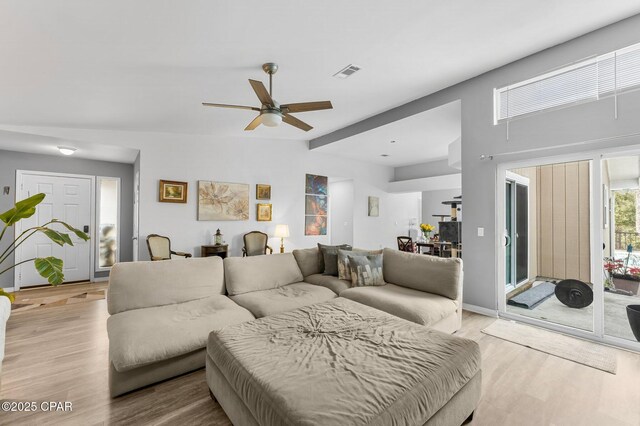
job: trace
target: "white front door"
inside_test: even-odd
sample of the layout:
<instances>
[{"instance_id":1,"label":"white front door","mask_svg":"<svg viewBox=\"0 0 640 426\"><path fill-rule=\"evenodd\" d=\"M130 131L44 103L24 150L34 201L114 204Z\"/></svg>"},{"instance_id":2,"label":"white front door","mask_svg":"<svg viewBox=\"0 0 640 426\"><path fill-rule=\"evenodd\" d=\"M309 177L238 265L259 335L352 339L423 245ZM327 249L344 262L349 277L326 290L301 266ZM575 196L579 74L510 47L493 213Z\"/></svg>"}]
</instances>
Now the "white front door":
<instances>
[{"instance_id":1,"label":"white front door","mask_svg":"<svg viewBox=\"0 0 640 426\"><path fill-rule=\"evenodd\" d=\"M31 217L18 222L16 235L29 228L42 225L54 219L59 219L78 229L86 231L90 236L91 212L91 199L92 177L69 177L44 174L40 175L34 173L22 173L18 199L24 199L39 193L45 193L46 197L37 207L37 212ZM16 252L16 263L32 258L53 256L63 260L64 282L90 280L90 274L91 240L85 242L59 225L49 225L54 229L68 233L74 245L58 246L42 233L37 233L23 243ZM16 276L16 289L37 285L47 284L47 280L39 275L32 261L17 267Z\"/></svg>"}]
</instances>

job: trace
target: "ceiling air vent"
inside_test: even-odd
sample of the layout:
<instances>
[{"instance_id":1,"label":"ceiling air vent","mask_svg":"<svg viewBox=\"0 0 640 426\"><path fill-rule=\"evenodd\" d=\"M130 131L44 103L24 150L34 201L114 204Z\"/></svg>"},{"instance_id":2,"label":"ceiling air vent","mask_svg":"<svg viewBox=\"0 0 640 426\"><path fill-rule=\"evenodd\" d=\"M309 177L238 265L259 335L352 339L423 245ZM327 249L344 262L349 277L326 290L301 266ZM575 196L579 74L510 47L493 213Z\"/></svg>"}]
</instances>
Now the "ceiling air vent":
<instances>
[{"instance_id":1,"label":"ceiling air vent","mask_svg":"<svg viewBox=\"0 0 640 426\"><path fill-rule=\"evenodd\" d=\"M361 69L362 68L358 66L353 64L350 64L335 74L333 76L337 78L345 79L349 77L353 74Z\"/></svg>"}]
</instances>

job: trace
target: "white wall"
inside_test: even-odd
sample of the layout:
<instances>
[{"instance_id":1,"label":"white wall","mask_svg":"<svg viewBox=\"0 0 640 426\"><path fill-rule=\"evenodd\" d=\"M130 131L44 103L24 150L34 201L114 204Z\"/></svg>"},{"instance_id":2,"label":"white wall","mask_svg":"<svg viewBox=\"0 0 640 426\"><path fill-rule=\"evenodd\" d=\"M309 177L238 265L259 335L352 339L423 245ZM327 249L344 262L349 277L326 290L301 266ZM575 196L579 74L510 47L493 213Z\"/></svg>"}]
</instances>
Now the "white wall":
<instances>
[{"instance_id":1,"label":"white wall","mask_svg":"<svg viewBox=\"0 0 640 426\"><path fill-rule=\"evenodd\" d=\"M396 236L409 236L410 220L419 221L422 215L421 193L404 193L402 194L390 194L384 202L381 200L380 205L381 217L384 211L386 217L380 227L389 227L394 230L393 243L388 247L397 247Z\"/></svg>"},{"instance_id":2,"label":"white wall","mask_svg":"<svg viewBox=\"0 0 640 426\"><path fill-rule=\"evenodd\" d=\"M343 244L348 244L353 245L354 193L354 184L352 180L344 180L333 183L330 178L329 185L330 209L329 215L330 221L330 239L332 245Z\"/></svg>"},{"instance_id":3,"label":"white wall","mask_svg":"<svg viewBox=\"0 0 640 426\"><path fill-rule=\"evenodd\" d=\"M426 191L422 192L422 223L428 223L436 226L436 233L439 232L437 226L440 219L432 216L435 214L450 214L450 206L441 204L444 201L452 200L454 196L458 196L461 195L461 189L455 189L449 190ZM458 220L462 222L462 210L458 214Z\"/></svg>"}]
</instances>

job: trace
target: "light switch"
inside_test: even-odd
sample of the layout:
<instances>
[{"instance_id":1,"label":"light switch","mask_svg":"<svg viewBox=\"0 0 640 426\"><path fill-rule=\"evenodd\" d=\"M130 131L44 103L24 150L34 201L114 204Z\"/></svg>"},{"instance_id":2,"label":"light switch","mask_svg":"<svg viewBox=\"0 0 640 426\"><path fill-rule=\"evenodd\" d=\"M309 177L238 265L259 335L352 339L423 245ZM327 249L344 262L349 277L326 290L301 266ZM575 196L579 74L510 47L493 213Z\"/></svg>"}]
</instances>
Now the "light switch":
<instances>
[{"instance_id":1,"label":"light switch","mask_svg":"<svg viewBox=\"0 0 640 426\"><path fill-rule=\"evenodd\" d=\"M484 228L482 227L478 227L477 229L477 233L478 237L483 237L484 235Z\"/></svg>"}]
</instances>

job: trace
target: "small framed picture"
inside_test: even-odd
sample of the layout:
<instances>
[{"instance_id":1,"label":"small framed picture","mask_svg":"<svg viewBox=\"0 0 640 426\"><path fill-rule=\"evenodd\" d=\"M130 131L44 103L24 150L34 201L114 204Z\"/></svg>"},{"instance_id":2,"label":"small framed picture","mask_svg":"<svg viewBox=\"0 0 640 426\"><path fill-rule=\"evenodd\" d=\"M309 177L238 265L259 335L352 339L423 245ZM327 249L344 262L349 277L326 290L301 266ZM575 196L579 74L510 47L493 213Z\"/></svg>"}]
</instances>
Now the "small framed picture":
<instances>
[{"instance_id":1,"label":"small framed picture","mask_svg":"<svg viewBox=\"0 0 640 426\"><path fill-rule=\"evenodd\" d=\"M272 219L272 204L261 203L257 203L257 221L271 221Z\"/></svg>"},{"instance_id":2,"label":"small framed picture","mask_svg":"<svg viewBox=\"0 0 640 426\"><path fill-rule=\"evenodd\" d=\"M159 202L183 203L187 203L188 183L186 182L172 181L164 180L160 180L159 187Z\"/></svg>"},{"instance_id":3,"label":"small framed picture","mask_svg":"<svg viewBox=\"0 0 640 426\"><path fill-rule=\"evenodd\" d=\"M371 217L378 217L379 215L379 197L372 196L368 196L368 216Z\"/></svg>"},{"instance_id":4,"label":"small framed picture","mask_svg":"<svg viewBox=\"0 0 640 426\"><path fill-rule=\"evenodd\" d=\"M256 184L256 199L261 200L270 200L271 198L271 185L265 184Z\"/></svg>"}]
</instances>

